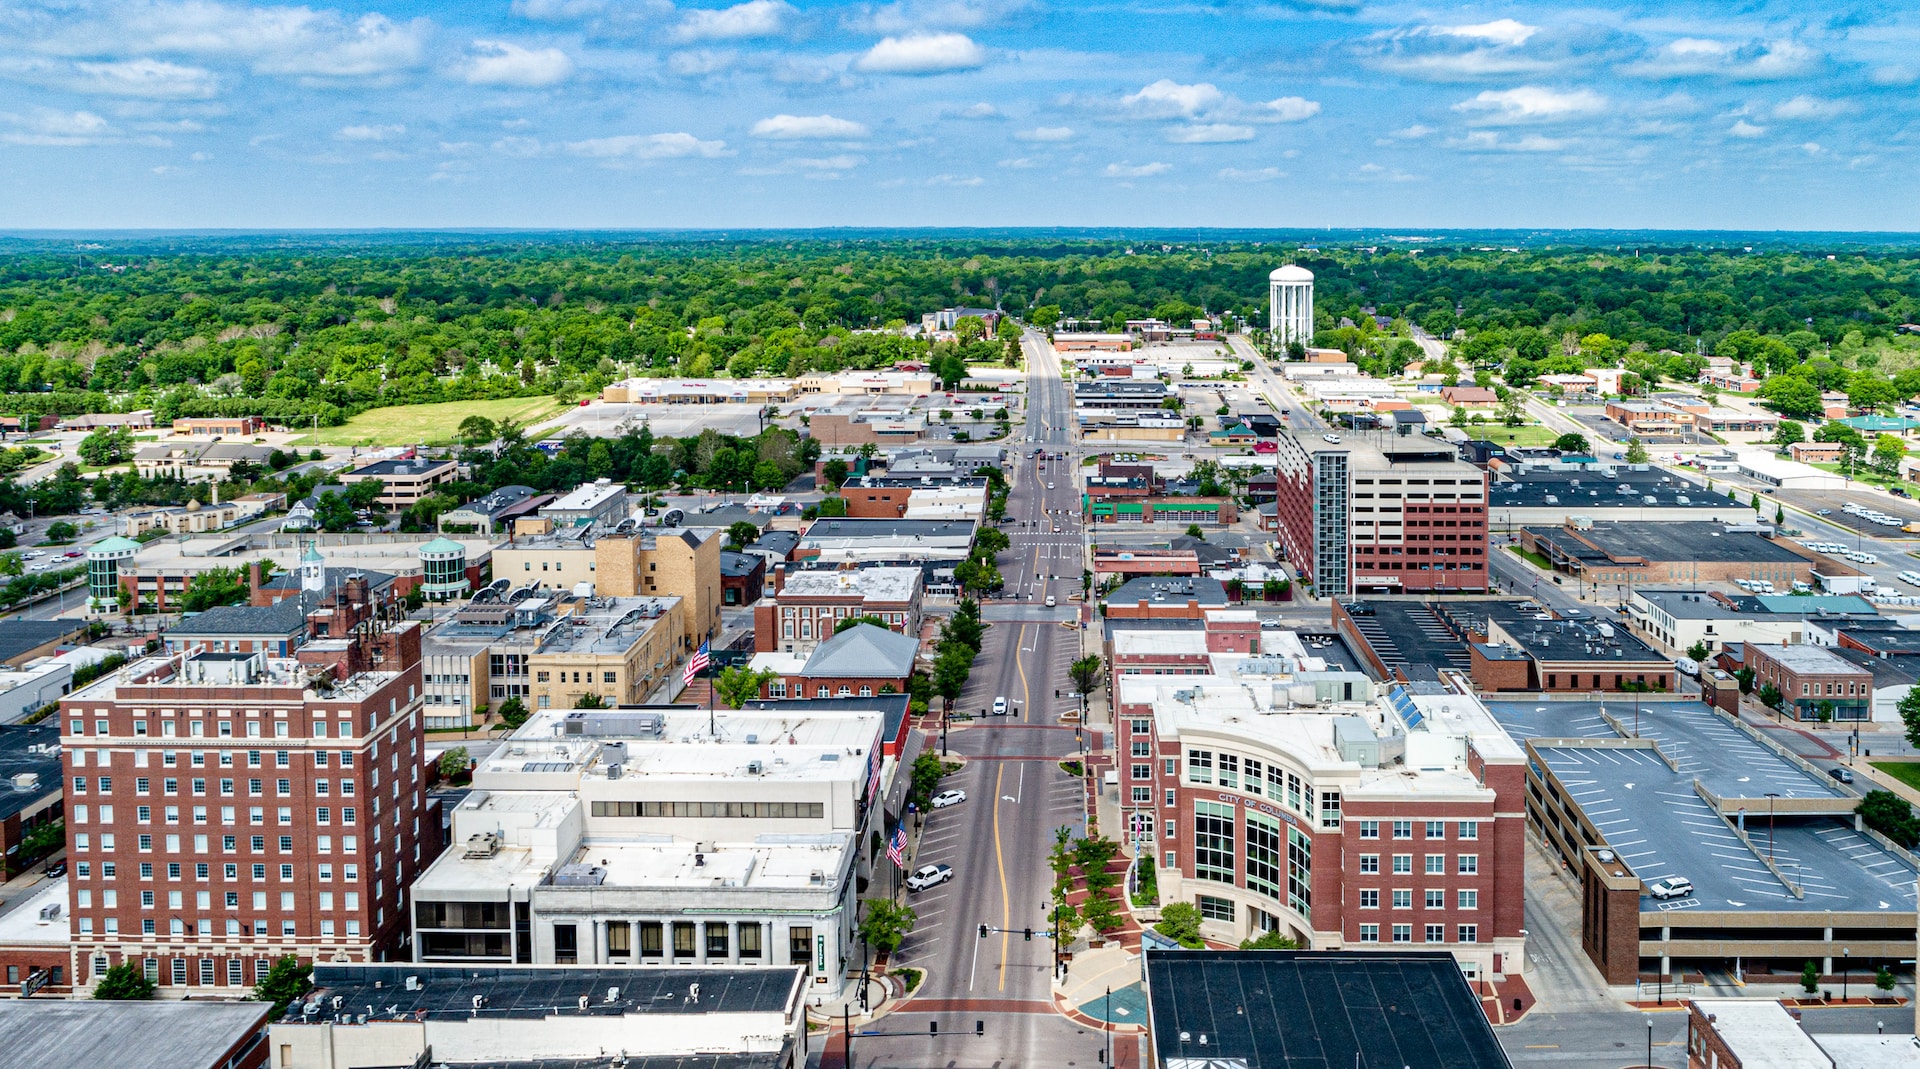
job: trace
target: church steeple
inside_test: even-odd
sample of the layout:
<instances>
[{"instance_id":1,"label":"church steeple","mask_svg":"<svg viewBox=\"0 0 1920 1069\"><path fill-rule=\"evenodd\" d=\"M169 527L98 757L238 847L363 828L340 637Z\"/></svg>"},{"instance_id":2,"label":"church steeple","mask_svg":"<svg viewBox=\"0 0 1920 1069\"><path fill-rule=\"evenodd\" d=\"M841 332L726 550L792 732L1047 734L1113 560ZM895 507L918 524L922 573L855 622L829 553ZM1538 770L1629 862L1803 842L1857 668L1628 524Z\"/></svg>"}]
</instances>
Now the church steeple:
<instances>
[{"instance_id":1,"label":"church steeple","mask_svg":"<svg viewBox=\"0 0 1920 1069\"><path fill-rule=\"evenodd\" d=\"M323 559L317 549L317 543L309 542L300 562L300 583L302 592L323 593L326 582L326 567Z\"/></svg>"}]
</instances>

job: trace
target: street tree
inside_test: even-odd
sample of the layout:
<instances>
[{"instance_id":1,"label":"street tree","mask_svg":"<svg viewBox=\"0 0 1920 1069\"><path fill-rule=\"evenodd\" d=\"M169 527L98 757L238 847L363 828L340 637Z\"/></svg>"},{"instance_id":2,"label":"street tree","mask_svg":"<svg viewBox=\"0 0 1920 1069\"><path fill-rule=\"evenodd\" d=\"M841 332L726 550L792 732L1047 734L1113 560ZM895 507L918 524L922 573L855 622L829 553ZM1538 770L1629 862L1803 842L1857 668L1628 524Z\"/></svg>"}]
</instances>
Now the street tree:
<instances>
[{"instance_id":1,"label":"street tree","mask_svg":"<svg viewBox=\"0 0 1920 1069\"><path fill-rule=\"evenodd\" d=\"M1103 673L1103 659L1096 654L1072 661L1069 669L1070 675L1081 694L1091 694L1099 684Z\"/></svg>"},{"instance_id":2,"label":"street tree","mask_svg":"<svg viewBox=\"0 0 1920 1069\"><path fill-rule=\"evenodd\" d=\"M277 1019L291 1003L312 989L311 975L313 970L312 964L303 965L293 955L285 955L274 961L266 977L260 980L250 996L254 1001L274 1002L274 1009L269 1019Z\"/></svg>"},{"instance_id":3,"label":"street tree","mask_svg":"<svg viewBox=\"0 0 1920 1069\"><path fill-rule=\"evenodd\" d=\"M865 942L874 948L890 954L897 951L917 921L917 912L910 906L887 899L872 898L865 901L866 908L857 930Z\"/></svg>"},{"instance_id":4,"label":"street tree","mask_svg":"<svg viewBox=\"0 0 1920 1069\"><path fill-rule=\"evenodd\" d=\"M737 710L743 708L747 701L759 698L763 687L778 678L778 673L770 669L755 671L748 668L735 666L723 668L713 680L713 693L728 707Z\"/></svg>"},{"instance_id":5,"label":"street tree","mask_svg":"<svg viewBox=\"0 0 1920 1069\"><path fill-rule=\"evenodd\" d=\"M1586 454L1590 452L1590 445L1588 440L1583 434L1569 432L1558 435L1553 444L1554 448L1564 453L1581 454Z\"/></svg>"},{"instance_id":6,"label":"street tree","mask_svg":"<svg viewBox=\"0 0 1920 1069\"><path fill-rule=\"evenodd\" d=\"M1628 440L1624 459L1629 464L1647 464L1651 458L1645 444L1637 437Z\"/></svg>"},{"instance_id":7,"label":"street tree","mask_svg":"<svg viewBox=\"0 0 1920 1069\"><path fill-rule=\"evenodd\" d=\"M92 997L97 1000L144 1000L152 998L156 985L145 978L139 966L129 962L123 962L109 967L96 985Z\"/></svg>"}]
</instances>

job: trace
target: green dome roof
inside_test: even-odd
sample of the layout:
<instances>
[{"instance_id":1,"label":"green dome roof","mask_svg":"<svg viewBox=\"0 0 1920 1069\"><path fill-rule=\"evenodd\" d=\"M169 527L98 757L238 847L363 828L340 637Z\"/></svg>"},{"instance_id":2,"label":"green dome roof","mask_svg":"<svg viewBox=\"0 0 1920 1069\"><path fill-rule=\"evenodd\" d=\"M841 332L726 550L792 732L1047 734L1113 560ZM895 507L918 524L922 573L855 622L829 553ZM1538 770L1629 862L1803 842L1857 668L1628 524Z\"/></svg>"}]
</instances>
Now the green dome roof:
<instances>
[{"instance_id":1,"label":"green dome roof","mask_svg":"<svg viewBox=\"0 0 1920 1069\"><path fill-rule=\"evenodd\" d=\"M118 553L137 551L141 548L141 544L131 539L119 536L113 536L96 543L88 548L88 555Z\"/></svg>"},{"instance_id":2,"label":"green dome roof","mask_svg":"<svg viewBox=\"0 0 1920 1069\"><path fill-rule=\"evenodd\" d=\"M464 555L466 551L464 544L444 537L438 537L419 547L418 552L422 554L442 554L455 553Z\"/></svg>"}]
</instances>

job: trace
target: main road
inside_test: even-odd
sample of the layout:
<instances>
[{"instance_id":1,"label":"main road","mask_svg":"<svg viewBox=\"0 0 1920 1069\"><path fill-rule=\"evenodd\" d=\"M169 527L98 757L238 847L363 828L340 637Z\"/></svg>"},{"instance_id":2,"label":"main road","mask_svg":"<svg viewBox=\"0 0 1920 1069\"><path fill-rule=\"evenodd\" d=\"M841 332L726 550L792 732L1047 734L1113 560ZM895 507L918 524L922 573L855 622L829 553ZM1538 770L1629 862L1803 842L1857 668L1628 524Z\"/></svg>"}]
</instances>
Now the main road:
<instances>
[{"instance_id":1,"label":"main road","mask_svg":"<svg viewBox=\"0 0 1920 1069\"><path fill-rule=\"evenodd\" d=\"M1079 604L1068 596L1080 590L1084 554L1069 428L1073 412L1056 358L1042 336L1027 335L1028 403L1024 434L1009 443L1010 495L1003 528L1012 544L997 560L1005 581L1001 596L982 605L990 628L956 711L974 716L948 732L947 746L965 765L941 784L966 790L966 802L928 815L910 866L942 862L954 867L953 881L908 897L920 919L894 961L927 971L911 1000L869 1028L889 1035L854 1039L854 1064L861 1067L992 1066L1007 1069L1093 1064L1102 1039L1056 1013L1052 998L1053 949L1047 912L1053 878L1047 861L1058 827L1084 833L1083 785L1058 765L1078 751L1080 733L1061 715L1078 709L1067 668L1080 654ZM842 1065L837 1037L826 1054L828 1065ZM986 715L1002 697L1010 710L1004 718ZM984 1022L985 1036L972 1036L975 1021ZM941 1035L929 1036L929 1024L938 1022Z\"/></svg>"}]
</instances>

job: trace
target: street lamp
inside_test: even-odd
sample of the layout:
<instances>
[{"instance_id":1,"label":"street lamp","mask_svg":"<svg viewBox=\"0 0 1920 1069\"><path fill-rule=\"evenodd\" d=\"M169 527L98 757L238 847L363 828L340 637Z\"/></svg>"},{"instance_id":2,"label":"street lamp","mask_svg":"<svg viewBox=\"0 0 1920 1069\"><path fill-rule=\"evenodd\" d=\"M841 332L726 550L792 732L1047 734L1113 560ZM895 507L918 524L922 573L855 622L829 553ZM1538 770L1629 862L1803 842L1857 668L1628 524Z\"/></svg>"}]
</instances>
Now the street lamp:
<instances>
[{"instance_id":1,"label":"street lamp","mask_svg":"<svg viewBox=\"0 0 1920 1069\"><path fill-rule=\"evenodd\" d=\"M1843 965L1842 971L1843 983L1843 992L1842 1001L1843 1005L1847 1001L1850 958L1850 949L1846 947L1842 947Z\"/></svg>"},{"instance_id":2,"label":"street lamp","mask_svg":"<svg viewBox=\"0 0 1920 1069\"><path fill-rule=\"evenodd\" d=\"M1647 1033L1647 1057L1645 1063L1648 1069L1653 1069L1653 1065L1651 1055L1651 1050L1653 1039L1653 1019L1649 1014L1645 1018Z\"/></svg>"}]
</instances>

